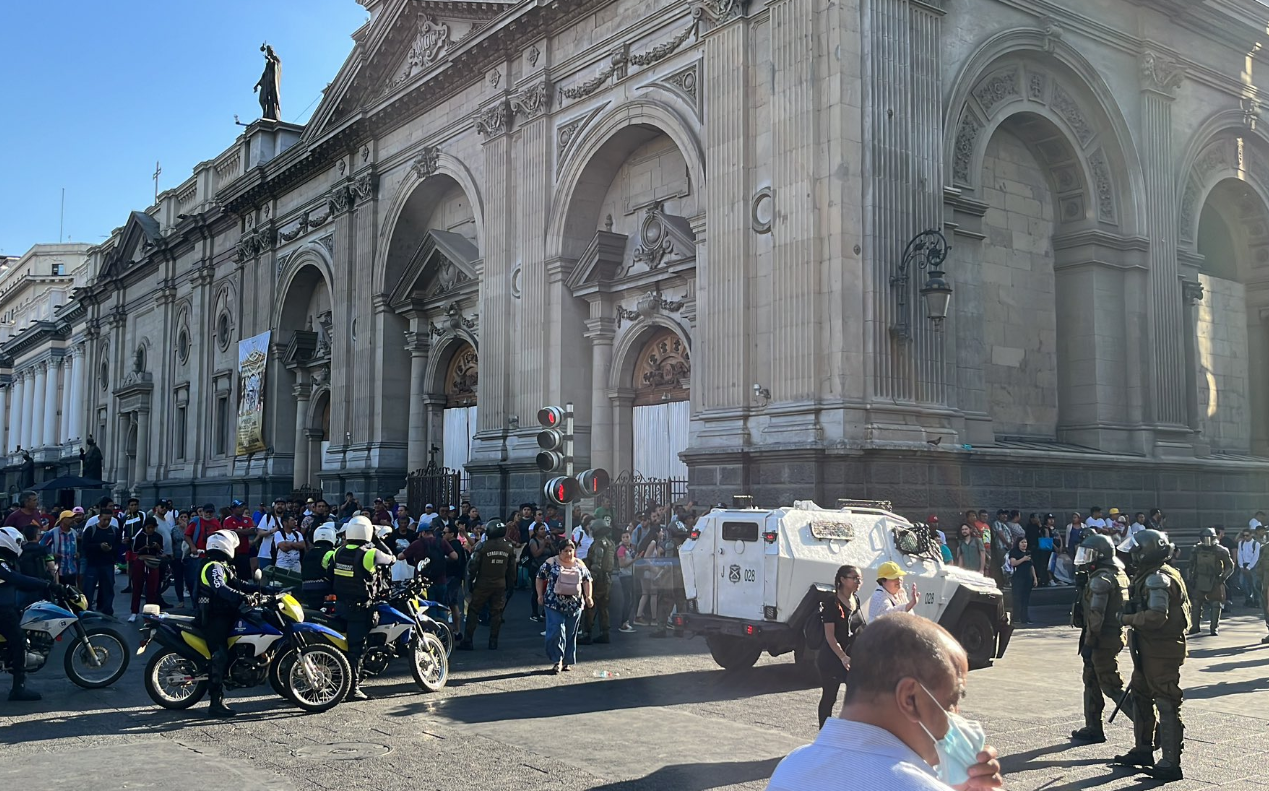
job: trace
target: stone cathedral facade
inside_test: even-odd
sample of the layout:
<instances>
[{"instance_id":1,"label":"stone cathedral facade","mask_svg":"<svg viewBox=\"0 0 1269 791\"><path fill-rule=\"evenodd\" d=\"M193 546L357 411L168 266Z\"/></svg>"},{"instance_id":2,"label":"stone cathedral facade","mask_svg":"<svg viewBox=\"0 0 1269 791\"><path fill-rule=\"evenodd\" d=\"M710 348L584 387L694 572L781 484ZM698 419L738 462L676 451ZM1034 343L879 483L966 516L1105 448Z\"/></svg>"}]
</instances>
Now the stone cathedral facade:
<instances>
[{"instance_id":1,"label":"stone cathedral facade","mask_svg":"<svg viewBox=\"0 0 1269 791\"><path fill-rule=\"evenodd\" d=\"M322 486L327 493L392 494L431 457L465 467L473 501L491 510L540 497L533 415L542 404L574 402L583 462L650 475L685 475L698 503L752 493L761 503L877 496L917 514L1001 505L1040 510L1158 504L1197 525L1255 510L1269 477L1269 118L1264 110L1266 7L1258 1L1089 0L1057 5L1030 0L360 0L371 16L307 125L260 121L91 252L95 272L47 343L74 350L84 381L69 408L101 439L109 478L142 494L202 499ZM270 331L261 452L235 456L232 433L241 392L236 342ZM941 230L952 248L943 269L954 296L941 326L926 316L921 270L896 278L907 242L925 229Z\"/></svg>"}]
</instances>

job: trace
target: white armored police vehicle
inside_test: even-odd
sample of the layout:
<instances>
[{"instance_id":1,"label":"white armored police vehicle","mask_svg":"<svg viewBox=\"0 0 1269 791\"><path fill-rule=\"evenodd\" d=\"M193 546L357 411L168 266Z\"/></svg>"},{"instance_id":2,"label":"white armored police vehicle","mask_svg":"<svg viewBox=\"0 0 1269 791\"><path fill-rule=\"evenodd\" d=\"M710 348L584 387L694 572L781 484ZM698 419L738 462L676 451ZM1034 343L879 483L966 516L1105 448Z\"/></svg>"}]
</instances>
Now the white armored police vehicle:
<instances>
[{"instance_id":1,"label":"white armored police vehicle","mask_svg":"<svg viewBox=\"0 0 1269 791\"><path fill-rule=\"evenodd\" d=\"M958 639L968 653L971 668L987 667L1004 653L1012 632L1001 591L991 578L943 563L937 539L925 525L916 525L891 512L889 503L878 501L846 501L840 510L824 509L809 501L796 501L793 506L770 510L716 508L700 518L679 552L688 608L678 623L686 632L705 635L714 660L726 670L752 666L764 650L775 657L792 651L798 664L814 672L814 652L824 645L823 629L818 617L820 603L831 599L836 570L845 563L859 567L863 581L858 595L866 608L877 578L871 572L886 561L894 561L909 574L904 579L905 590L916 582L920 599L913 612L941 624Z\"/></svg>"}]
</instances>

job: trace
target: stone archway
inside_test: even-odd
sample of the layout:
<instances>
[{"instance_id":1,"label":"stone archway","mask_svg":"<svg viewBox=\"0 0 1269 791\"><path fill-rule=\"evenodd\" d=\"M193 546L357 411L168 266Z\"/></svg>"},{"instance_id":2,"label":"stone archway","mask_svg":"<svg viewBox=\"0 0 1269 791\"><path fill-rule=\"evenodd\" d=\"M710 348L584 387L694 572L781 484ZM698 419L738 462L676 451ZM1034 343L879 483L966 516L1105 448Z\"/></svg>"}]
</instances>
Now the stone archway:
<instances>
[{"instance_id":1,"label":"stone archway","mask_svg":"<svg viewBox=\"0 0 1269 791\"><path fill-rule=\"evenodd\" d=\"M687 468L677 455L688 447L691 412L691 354L689 340L676 325L664 319L660 321L645 321L632 328L615 350L609 395L613 410L614 430L614 466L616 470L632 470L647 477L662 478L686 478Z\"/></svg>"},{"instance_id":2,"label":"stone archway","mask_svg":"<svg viewBox=\"0 0 1269 791\"><path fill-rule=\"evenodd\" d=\"M471 343L464 340L454 345L450 352L442 383L444 400L441 418L442 426L440 447L443 466L453 470L463 470L471 458L472 442L477 429L477 411L479 376L479 360L477 351Z\"/></svg>"},{"instance_id":3,"label":"stone archway","mask_svg":"<svg viewBox=\"0 0 1269 791\"><path fill-rule=\"evenodd\" d=\"M316 389L328 387L332 366L336 364L334 336L337 319L327 273L329 260L310 250L302 250L292 260L288 269L282 298L275 308L275 343L283 349L277 364L280 370L273 381L289 384L291 397L268 399L272 404L272 445L277 448L292 448L293 484L296 489L310 487L322 469L329 428L319 436L313 429L311 411ZM329 392L325 395L329 411Z\"/></svg>"}]
</instances>

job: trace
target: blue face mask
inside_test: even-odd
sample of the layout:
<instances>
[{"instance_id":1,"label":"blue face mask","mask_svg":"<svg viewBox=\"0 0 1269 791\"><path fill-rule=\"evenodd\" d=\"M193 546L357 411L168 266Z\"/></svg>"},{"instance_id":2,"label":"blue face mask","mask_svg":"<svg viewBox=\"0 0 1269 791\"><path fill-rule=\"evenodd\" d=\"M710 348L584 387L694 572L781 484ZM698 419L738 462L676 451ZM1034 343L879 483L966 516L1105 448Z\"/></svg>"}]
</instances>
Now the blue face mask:
<instances>
[{"instance_id":1,"label":"blue face mask","mask_svg":"<svg viewBox=\"0 0 1269 791\"><path fill-rule=\"evenodd\" d=\"M950 786L955 786L966 782L969 778L968 769L978 762L977 756L983 749L986 743L986 736L980 724L966 719L955 713L943 710L948 722L947 731L941 739L935 737L927 727L918 720L918 724L934 742L938 757L937 768L941 781ZM942 704L921 684L926 693L942 710Z\"/></svg>"}]
</instances>

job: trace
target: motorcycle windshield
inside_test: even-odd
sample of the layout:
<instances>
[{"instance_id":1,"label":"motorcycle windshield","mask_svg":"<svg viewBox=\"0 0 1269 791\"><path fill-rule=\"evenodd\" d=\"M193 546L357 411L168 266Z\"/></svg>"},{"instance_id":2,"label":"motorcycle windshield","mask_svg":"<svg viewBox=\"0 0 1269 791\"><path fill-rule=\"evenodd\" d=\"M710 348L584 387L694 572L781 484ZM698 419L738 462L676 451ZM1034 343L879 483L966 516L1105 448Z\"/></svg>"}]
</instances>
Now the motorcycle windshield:
<instances>
[{"instance_id":1,"label":"motorcycle windshield","mask_svg":"<svg viewBox=\"0 0 1269 791\"><path fill-rule=\"evenodd\" d=\"M50 602L42 601L33 604L26 609L21 620L21 624L25 628L28 624L45 621L70 618L74 619L75 615L70 611Z\"/></svg>"}]
</instances>

